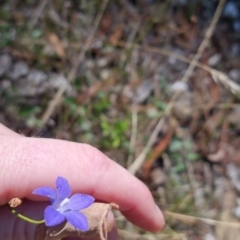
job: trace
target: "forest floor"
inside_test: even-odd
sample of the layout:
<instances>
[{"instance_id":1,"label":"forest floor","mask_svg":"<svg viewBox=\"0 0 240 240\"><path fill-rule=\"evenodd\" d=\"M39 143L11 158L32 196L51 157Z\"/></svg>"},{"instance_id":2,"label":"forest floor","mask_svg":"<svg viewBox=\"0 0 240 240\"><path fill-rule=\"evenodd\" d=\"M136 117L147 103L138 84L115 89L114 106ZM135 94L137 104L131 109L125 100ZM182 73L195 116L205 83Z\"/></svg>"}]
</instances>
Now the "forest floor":
<instances>
[{"instance_id":1,"label":"forest floor","mask_svg":"<svg viewBox=\"0 0 240 240\"><path fill-rule=\"evenodd\" d=\"M125 0L59 1L44 0L40 1L0 1L0 122L23 135L57 138L72 141L88 143L98 148L147 184L156 202L164 212L166 223L165 229L161 232L153 234L135 227L122 216L117 213L116 222L122 239L146 240L163 239L216 240L237 240L240 233L240 94L240 6L238 1L230 1L144 0L135 1Z\"/></svg>"}]
</instances>

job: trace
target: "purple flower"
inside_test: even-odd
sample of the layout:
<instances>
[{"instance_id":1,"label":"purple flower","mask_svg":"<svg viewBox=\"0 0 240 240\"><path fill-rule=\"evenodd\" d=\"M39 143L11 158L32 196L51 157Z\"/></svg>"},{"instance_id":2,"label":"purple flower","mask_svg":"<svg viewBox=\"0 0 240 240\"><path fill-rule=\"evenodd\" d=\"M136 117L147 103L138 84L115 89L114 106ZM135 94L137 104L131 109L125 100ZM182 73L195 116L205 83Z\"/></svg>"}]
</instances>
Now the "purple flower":
<instances>
[{"instance_id":1,"label":"purple flower","mask_svg":"<svg viewBox=\"0 0 240 240\"><path fill-rule=\"evenodd\" d=\"M86 231L89 229L87 217L79 211L90 206L95 200L92 196L84 194L78 194L80 193L75 194L70 197L71 193L71 190L67 180L62 177L58 177L56 181L56 191L50 187L41 187L34 190L33 193L39 195L49 198L52 205L48 206L45 210L44 213L45 225L51 227L62 223L65 219L75 227L82 231Z\"/></svg>"}]
</instances>

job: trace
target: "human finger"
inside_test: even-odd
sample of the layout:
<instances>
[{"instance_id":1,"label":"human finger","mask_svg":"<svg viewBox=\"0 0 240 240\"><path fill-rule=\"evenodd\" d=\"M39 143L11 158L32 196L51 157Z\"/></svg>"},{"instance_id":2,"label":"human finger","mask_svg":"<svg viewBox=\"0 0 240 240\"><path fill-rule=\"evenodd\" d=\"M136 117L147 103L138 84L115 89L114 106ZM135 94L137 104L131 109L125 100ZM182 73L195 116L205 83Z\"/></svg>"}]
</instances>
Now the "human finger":
<instances>
[{"instance_id":1,"label":"human finger","mask_svg":"<svg viewBox=\"0 0 240 240\"><path fill-rule=\"evenodd\" d=\"M4 125L0 123L0 135L10 136L17 137L21 137L21 135L15 132L4 126Z\"/></svg>"},{"instance_id":2,"label":"human finger","mask_svg":"<svg viewBox=\"0 0 240 240\"><path fill-rule=\"evenodd\" d=\"M34 240L35 238L36 229L39 225L32 224L22 220L22 219L18 218L15 214L11 213L11 210L7 204L3 206L0 206L0 239L9 240L26 240L26 239L30 240ZM15 209L17 212L22 214L30 218L38 220L42 220L43 218L43 212L47 205L47 202L41 202L31 201L25 200L20 206Z\"/></svg>"},{"instance_id":3,"label":"human finger","mask_svg":"<svg viewBox=\"0 0 240 240\"><path fill-rule=\"evenodd\" d=\"M0 165L3 173L0 177L0 181L6 183L0 190L0 204L4 204L10 199L17 196L21 198L26 197L33 200L41 200L43 199L32 195L32 191L36 188L42 186L54 186L55 180L59 175L67 179L72 187L73 193L79 192L89 194L101 201L106 202L114 202L119 205L122 212L129 220L140 227L150 231L156 231L162 229L164 222L162 214L156 206L150 193L146 186L123 168L108 158L95 148L85 144L81 144L59 140L21 137L20 138L5 136L0 136L0 148L1 160Z\"/></svg>"}]
</instances>

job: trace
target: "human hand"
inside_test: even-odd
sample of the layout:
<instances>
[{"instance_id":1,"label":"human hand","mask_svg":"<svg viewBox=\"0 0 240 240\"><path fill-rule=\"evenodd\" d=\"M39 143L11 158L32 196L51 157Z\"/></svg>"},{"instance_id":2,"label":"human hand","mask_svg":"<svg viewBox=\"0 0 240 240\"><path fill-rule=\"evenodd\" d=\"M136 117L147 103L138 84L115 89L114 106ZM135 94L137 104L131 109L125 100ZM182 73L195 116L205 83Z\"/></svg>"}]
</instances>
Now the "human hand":
<instances>
[{"instance_id":1,"label":"human hand","mask_svg":"<svg viewBox=\"0 0 240 240\"><path fill-rule=\"evenodd\" d=\"M59 140L24 137L12 131L0 124L0 154L1 158L0 165L0 180L1 184L0 193L0 239L9 240L34 240L35 236L36 226L22 220L11 213L7 205L8 201L14 197L27 198L19 208L20 213L35 219L41 219L43 215L44 209L48 204L42 198L32 194L33 190L41 186L50 186L55 187L55 180L59 175L67 179L72 189L73 193L83 193L91 195L99 201L106 202L113 202L119 205L120 210L125 217L133 223L142 228L149 231L158 231L162 229L164 224L163 215L155 204L150 192L145 185L123 168L95 148L89 145ZM109 239L118 239L115 229L109 235Z\"/></svg>"}]
</instances>

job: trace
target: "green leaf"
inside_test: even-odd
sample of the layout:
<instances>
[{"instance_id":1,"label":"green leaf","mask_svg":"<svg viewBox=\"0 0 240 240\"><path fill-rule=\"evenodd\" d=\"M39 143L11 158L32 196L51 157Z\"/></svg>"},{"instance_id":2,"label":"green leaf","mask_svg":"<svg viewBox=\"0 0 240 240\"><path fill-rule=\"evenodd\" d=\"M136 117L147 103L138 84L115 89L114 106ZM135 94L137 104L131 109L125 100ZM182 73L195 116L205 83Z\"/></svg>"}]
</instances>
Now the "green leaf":
<instances>
[{"instance_id":1,"label":"green leaf","mask_svg":"<svg viewBox=\"0 0 240 240\"><path fill-rule=\"evenodd\" d=\"M41 37L42 35L42 30L40 29L34 29L31 34L32 37L36 39Z\"/></svg>"}]
</instances>

